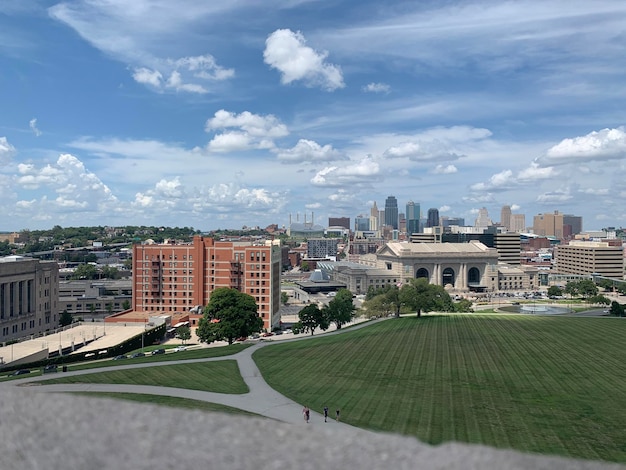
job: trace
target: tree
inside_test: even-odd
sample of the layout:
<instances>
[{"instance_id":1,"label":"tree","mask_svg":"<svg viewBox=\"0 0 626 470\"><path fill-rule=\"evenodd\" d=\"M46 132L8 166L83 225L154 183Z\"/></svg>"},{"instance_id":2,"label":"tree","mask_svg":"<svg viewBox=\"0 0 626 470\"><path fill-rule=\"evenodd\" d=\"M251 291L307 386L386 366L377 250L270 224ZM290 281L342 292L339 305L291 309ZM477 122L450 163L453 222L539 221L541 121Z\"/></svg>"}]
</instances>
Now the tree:
<instances>
[{"instance_id":1,"label":"tree","mask_svg":"<svg viewBox=\"0 0 626 470\"><path fill-rule=\"evenodd\" d=\"M110 315L111 315L113 311L113 304L109 303L107 303L105 308L109 316Z\"/></svg>"},{"instance_id":2,"label":"tree","mask_svg":"<svg viewBox=\"0 0 626 470\"><path fill-rule=\"evenodd\" d=\"M575 296L581 296L586 299L594 296L598 294L598 288L592 280L588 279L583 279L581 280L568 282L565 287L565 292L572 297Z\"/></svg>"},{"instance_id":3,"label":"tree","mask_svg":"<svg viewBox=\"0 0 626 470\"><path fill-rule=\"evenodd\" d=\"M383 293L375 296L368 300L365 300L363 304L363 309L365 310L367 317L372 318L380 316L387 316L393 313L395 313L396 309L395 305L392 303L387 295Z\"/></svg>"},{"instance_id":4,"label":"tree","mask_svg":"<svg viewBox=\"0 0 626 470\"><path fill-rule=\"evenodd\" d=\"M610 305L611 303L610 299L603 295L594 295L596 296L589 297L587 300L589 303L599 305Z\"/></svg>"},{"instance_id":5,"label":"tree","mask_svg":"<svg viewBox=\"0 0 626 470\"><path fill-rule=\"evenodd\" d=\"M472 302L468 299L462 298L457 302L453 303L455 312L464 313L469 313L473 312L472 306Z\"/></svg>"},{"instance_id":6,"label":"tree","mask_svg":"<svg viewBox=\"0 0 626 470\"><path fill-rule=\"evenodd\" d=\"M624 306L619 303L620 302L614 301L611 304L610 310L609 311L610 315L612 315L622 317L624 316L625 312Z\"/></svg>"},{"instance_id":7,"label":"tree","mask_svg":"<svg viewBox=\"0 0 626 470\"><path fill-rule=\"evenodd\" d=\"M325 310L324 315L330 323L335 323L337 329L341 329L342 325L351 321L354 315L355 309L352 298L352 293L347 289L343 288L338 290L336 295L323 310Z\"/></svg>"},{"instance_id":8,"label":"tree","mask_svg":"<svg viewBox=\"0 0 626 470\"><path fill-rule=\"evenodd\" d=\"M304 272L306 272L310 270L310 267L308 262L307 261L303 261L300 266L300 270Z\"/></svg>"},{"instance_id":9,"label":"tree","mask_svg":"<svg viewBox=\"0 0 626 470\"><path fill-rule=\"evenodd\" d=\"M71 277L71 279L77 280L82 279L86 279L90 280L98 278L98 273L96 267L91 264L80 264L75 270Z\"/></svg>"},{"instance_id":10,"label":"tree","mask_svg":"<svg viewBox=\"0 0 626 470\"><path fill-rule=\"evenodd\" d=\"M191 339L191 331L189 326L185 325L177 328L176 335L179 339L181 339L183 344L185 344L185 341Z\"/></svg>"},{"instance_id":11,"label":"tree","mask_svg":"<svg viewBox=\"0 0 626 470\"><path fill-rule=\"evenodd\" d=\"M289 296L287 293L287 292L282 291L281 294L281 302L284 306L285 305L287 304L289 300Z\"/></svg>"},{"instance_id":12,"label":"tree","mask_svg":"<svg viewBox=\"0 0 626 470\"><path fill-rule=\"evenodd\" d=\"M101 272L102 278L107 279L119 279L120 275L120 274L119 270L115 267L108 266L104 266L101 270Z\"/></svg>"},{"instance_id":13,"label":"tree","mask_svg":"<svg viewBox=\"0 0 626 470\"><path fill-rule=\"evenodd\" d=\"M547 293L549 297L558 297L563 295L563 291L559 286L553 285L548 288Z\"/></svg>"},{"instance_id":14,"label":"tree","mask_svg":"<svg viewBox=\"0 0 626 470\"><path fill-rule=\"evenodd\" d=\"M130 301L129 300L125 300L122 302L122 306L123 310L127 310L130 309L131 305Z\"/></svg>"},{"instance_id":15,"label":"tree","mask_svg":"<svg viewBox=\"0 0 626 470\"><path fill-rule=\"evenodd\" d=\"M298 327L299 331L306 333L306 332L310 332L312 336L317 327L324 331L328 329L329 324L329 320L324 309L319 309L318 304L309 304L299 311L299 323Z\"/></svg>"},{"instance_id":16,"label":"tree","mask_svg":"<svg viewBox=\"0 0 626 470\"><path fill-rule=\"evenodd\" d=\"M454 311L453 302L449 295L442 286L429 284L427 278L419 278L417 279L412 279L400 289L400 299L403 304L417 312L417 316L421 318L421 312L440 311Z\"/></svg>"},{"instance_id":17,"label":"tree","mask_svg":"<svg viewBox=\"0 0 626 470\"><path fill-rule=\"evenodd\" d=\"M64 310L61 315L59 320L59 324L61 327L66 326L71 324L73 320L72 315L66 310Z\"/></svg>"},{"instance_id":18,"label":"tree","mask_svg":"<svg viewBox=\"0 0 626 470\"><path fill-rule=\"evenodd\" d=\"M581 296L586 299L598 295L598 289L593 280L589 279L578 280L578 291Z\"/></svg>"},{"instance_id":19,"label":"tree","mask_svg":"<svg viewBox=\"0 0 626 470\"><path fill-rule=\"evenodd\" d=\"M218 340L226 340L231 345L237 337L246 337L253 333L259 333L263 327L263 320L259 317L257 312L258 308L253 297L232 288L218 288L213 291L210 297L209 303L204 310L204 316L200 320L196 334L200 341L209 343Z\"/></svg>"}]
</instances>

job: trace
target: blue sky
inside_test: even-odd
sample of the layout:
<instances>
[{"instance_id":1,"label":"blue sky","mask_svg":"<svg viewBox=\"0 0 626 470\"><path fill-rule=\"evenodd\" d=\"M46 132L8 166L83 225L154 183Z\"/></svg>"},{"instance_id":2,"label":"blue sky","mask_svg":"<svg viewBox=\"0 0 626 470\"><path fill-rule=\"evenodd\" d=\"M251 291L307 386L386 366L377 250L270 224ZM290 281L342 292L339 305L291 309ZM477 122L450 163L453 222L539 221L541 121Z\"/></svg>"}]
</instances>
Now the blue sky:
<instances>
[{"instance_id":1,"label":"blue sky","mask_svg":"<svg viewBox=\"0 0 626 470\"><path fill-rule=\"evenodd\" d=\"M485 207L496 222L505 203L531 223L533 215L556 211L583 216L585 229L626 225L626 2L601 0L501 1L394 1L234 0L223 2L188 0L96 0L48 1L0 0L0 230L40 229L60 225L171 225L208 229L289 223L289 215L326 224L328 216L353 218L394 194L402 211L409 200L473 224L479 208Z\"/></svg>"}]
</instances>

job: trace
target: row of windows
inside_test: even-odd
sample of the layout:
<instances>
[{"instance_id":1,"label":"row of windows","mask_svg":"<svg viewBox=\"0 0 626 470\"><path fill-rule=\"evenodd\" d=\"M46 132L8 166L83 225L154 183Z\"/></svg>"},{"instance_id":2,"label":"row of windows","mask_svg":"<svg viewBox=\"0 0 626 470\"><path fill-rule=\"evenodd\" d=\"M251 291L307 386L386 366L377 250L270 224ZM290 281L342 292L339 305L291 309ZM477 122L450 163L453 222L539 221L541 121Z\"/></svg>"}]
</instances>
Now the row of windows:
<instances>
[{"instance_id":1,"label":"row of windows","mask_svg":"<svg viewBox=\"0 0 626 470\"><path fill-rule=\"evenodd\" d=\"M163 256L163 258L159 255L152 255L151 259L149 254L145 254L144 259L147 260L158 261L162 259L165 259ZM178 259L178 255L174 254L174 255L170 254L168 259L174 259L174 260ZM182 259L185 260L187 259L187 255L182 255ZM193 255L190 254L188 259L191 260L193 259Z\"/></svg>"}]
</instances>

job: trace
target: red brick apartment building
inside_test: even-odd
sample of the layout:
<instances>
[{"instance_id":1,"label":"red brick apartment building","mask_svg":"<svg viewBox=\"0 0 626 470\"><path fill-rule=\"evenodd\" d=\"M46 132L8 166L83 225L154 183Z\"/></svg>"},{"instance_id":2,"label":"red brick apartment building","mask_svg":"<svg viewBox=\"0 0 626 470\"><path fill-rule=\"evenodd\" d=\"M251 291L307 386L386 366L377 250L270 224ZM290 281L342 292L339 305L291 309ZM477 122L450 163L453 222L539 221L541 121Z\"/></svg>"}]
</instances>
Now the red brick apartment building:
<instances>
[{"instance_id":1,"label":"red brick apartment building","mask_svg":"<svg viewBox=\"0 0 626 470\"><path fill-rule=\"evenodd\" d=\"M133 245L133 310L137 312L154 312L154 314L166 314L185 313L195 306L207 306L212 290L222 287L235 288L254 297L258 306L258 312L268 330L279 325L281 254L280 245L259 244L255 242L217 241L211 238L196 236L190 244L167 244Z\"/></svg>"}]
</instances>

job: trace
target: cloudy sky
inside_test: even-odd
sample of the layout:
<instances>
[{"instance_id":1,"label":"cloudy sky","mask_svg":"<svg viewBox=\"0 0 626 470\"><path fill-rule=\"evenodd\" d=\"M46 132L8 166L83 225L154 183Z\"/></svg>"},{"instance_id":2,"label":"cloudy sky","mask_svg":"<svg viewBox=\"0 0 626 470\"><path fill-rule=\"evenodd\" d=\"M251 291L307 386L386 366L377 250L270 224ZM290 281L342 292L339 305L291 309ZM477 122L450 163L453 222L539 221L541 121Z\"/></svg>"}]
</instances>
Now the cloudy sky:
<instances>
[{"instance_id":1,"label":"cloudy sky","mask_svg":"<svg viewBox=\"0 0 626 470\"><path fill-rule=\"evenodd\" d=\"M353 218L394 194L402 211L409 200L473 224L479 208L486 207L493 221L499 221L501 205L509 204L531 224L533 215L556 211L583 216L586 230L626 224L626 2L610 0L420 1L229 0L220 2L191 0L0 0L0 231L84 225L172 225L209 229L289 223L289 216L327 224L327 216Z\"/></svg>"}]
</instances>

